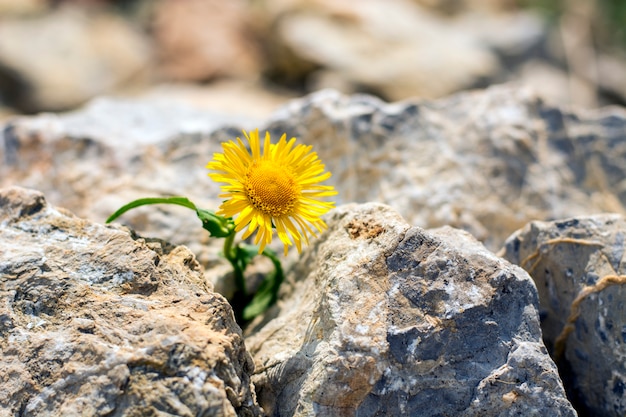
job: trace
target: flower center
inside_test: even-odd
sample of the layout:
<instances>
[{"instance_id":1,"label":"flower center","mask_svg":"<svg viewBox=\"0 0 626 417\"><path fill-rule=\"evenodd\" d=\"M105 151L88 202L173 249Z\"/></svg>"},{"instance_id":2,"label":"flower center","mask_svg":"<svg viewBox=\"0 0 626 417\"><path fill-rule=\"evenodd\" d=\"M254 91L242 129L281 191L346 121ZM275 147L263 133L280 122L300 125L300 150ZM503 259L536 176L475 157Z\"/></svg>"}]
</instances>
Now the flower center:
<instances>
[{"instance_id":1,"label":"flower center","mask_svg":"<svg viewBox=\"0 0 626 417\"><path fill-rule=\"evenodd\" d=\"M278 217L290 213L299 195L300 190L292 173L286 168L279 166L275 161L255 161L246 174L245 188L248 199L255 208L273 217Z\"/></svg>"}]
</instances>

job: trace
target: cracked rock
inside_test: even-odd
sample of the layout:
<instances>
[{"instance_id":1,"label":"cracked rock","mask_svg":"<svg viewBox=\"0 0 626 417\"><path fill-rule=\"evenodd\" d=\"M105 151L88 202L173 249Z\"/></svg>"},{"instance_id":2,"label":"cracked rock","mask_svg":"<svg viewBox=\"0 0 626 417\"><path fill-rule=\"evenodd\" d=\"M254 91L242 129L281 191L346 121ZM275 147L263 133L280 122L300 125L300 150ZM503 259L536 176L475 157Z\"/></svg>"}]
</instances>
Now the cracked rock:
<instances>
[{"instance_id":1,"label":"cracked rock","mask_svg":"<svg viewBox=\"0 0 626 417\"><path fill-rule=\"evenodd\" d=\"M201 416L259 416L262 412L256 403L249 376L253 365L229 305L223 297L212 291L192 253L187 248L138 238L125 229L104 226L77 217L65 210L51 206L40 192L14 187L0 190L0 361L0 416L148 416L152 415Z\"/></svg>"},{"instance_id":2,"label":"cracked rock","mask_svg":"<svg viewBox=\"0 0 626 417\"><path fill-rule=\"evenodd\" d=\"M548 355L541 338L537 308L537 293L531 278L520 268L497 257L465 232L448 227L430 230L410 226L393 209L380 204L343 205L326 216L330 228L305 251L289 276L292 284L283 294L281 302L255 327L246 342L254 358L257 371L253 377L260 405L272 416L378 416L383 415L460 416L576 416L575 412L567 399L555 365Z\"/></svg>"},{"instance_id":3,"label":"cracked rock","mask_svg":"<svg viewBox=\"0 0 626 417\"><path fill-rule=\"evenodd\" d=\"M616 214L600 214L550 222L533 222L510 237L507 241L503 252L505 258L525 268L535 281L539 292L544 340L558 364L570 397L578 410L592 416L608 416L623 417L626 413L626 273L625 251L626 221L623 216Z\"/></svg>"}]
</instances>

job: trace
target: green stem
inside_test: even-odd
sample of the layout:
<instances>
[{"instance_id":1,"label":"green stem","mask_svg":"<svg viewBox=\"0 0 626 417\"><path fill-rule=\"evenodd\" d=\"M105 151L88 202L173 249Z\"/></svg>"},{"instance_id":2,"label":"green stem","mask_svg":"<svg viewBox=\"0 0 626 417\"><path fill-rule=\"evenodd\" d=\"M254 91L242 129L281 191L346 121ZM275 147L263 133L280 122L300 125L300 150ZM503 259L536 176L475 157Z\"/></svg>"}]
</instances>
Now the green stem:
<instances>
[{"instance_id":1,"label":"green stem","mask_svg":"<svg viewBox=\"0 0 626 417\"><path fill-rule=\"evenodd\" d=\"M160 204L173 204L183 206L191 209L195 211L197 209L194 203L189 200L185 197L174 196L176 197L167 197L145 198L138 199L131 202L125 205L119 209L108 218L105 222L109 223L131 209L141 206L145 205Z\"/></svg>"},{"instance_id":2,"label":"green stem","mask_svg":"<svg viewBox=\"0 0 626 417\"><path fill-rule=\"evenodd\" d=\"M266 249L261 254L265 256L270 259L274 266L275 270L275 278L274 282L272 286L272 298L270 304L270 306L276 302L278 297L278 293L281 285L284 279L284 274L281 263L279 259L274 252Z\"/></svg>"},{"instance_id":3,"label":"green stem","mask_svg":"<svg viewBox=\"0 0 626 417\"><path fill-rule=\"evenodd\" d=\"M224 256L233 267L233 275L235 279L235 292L229 301L235 315L235 320L241 327L246 322L243 316L243 311L251 300L246 289L246 280L243 274L243 269L246 265L242 265L237 254L237 246L232 245L235 240L235 230L224 239Z\"/></svg>"},{"instance_id":4,"label":"green stem","mask_svg":"<svg viewBox=\"0 0 626 417\"><path fill-rule=\"evenodd\" d=\"M247 293L244 272L245 264L242 265L238 255L238 246L234 245L233 244L236 232L232 229L232 233L225 237L223 252L226 258L230 263L232 265L235 284L235 291L232 298L229 301L234 313L236 322L241 326L246 322L243 316L243 312L246 306L250 302L250 298Z\"/></svg>"},{"instance_id":5,"label":"green stem","mask_svg":"<svg viewBox=\"0 0 626 417\"><path fill-rule=\"evenodd\" d=\"M225 238L223 251L226 258L231 264L233 266L233 270L236 288L237 292L241 293L244 297L247 296L246 285L244 276L244 272L238 260L236 252L236 247L233 246L234 239L236 234L233 230L233 232Z\"/></svg>"}]
</instances>

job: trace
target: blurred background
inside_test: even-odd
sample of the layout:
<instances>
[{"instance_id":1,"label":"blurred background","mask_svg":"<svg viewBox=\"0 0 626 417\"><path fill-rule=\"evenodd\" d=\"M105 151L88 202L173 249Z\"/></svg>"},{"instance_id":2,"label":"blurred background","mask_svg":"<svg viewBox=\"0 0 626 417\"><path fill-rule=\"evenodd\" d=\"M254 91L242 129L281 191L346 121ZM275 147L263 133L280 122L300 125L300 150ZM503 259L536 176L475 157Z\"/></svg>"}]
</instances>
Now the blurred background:
<instances>
[{"instance_id":1,"label":"blurred background","mask_svg":"<svg viewBox=\"0 0 626 417\"><path fill-rule=\"evenodd\" d=\"M329 86L345 93L366 92L391 102L412 97L431 99L466 90L514 80L531 86L549 101L556 104L592 107L626 103L626 0L155 0L0 0L0 121L13 115L71 110L100 95L181 100L198 107L262 117L287 100Z\"/></svg>"}]
</instances>

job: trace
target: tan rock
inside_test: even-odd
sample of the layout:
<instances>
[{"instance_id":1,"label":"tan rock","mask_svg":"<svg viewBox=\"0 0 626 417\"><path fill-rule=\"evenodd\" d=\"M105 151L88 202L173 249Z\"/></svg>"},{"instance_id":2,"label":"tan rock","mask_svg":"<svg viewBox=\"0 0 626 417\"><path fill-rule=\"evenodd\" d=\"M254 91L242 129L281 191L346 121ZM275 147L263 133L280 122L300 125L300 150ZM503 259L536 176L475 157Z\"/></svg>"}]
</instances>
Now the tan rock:
<instances>
[{"instance_id":1,"label":"tan rock","mask_svg":"<svg viewBox=\"0 0 626 417\"><path fill-rule=\"evenodd\" d=\"M141 82L147 73L151 51L146 39L125 20L114 14L101 12L93 13L74 7L61 7L46 14L25 18L3 18L0 27L0 63L5 70L10 71L22 86L15 97L6 97L9 103L23 112L56 111L73 108L98 95L120 89L130 82Z\"/></svg>"},{"instance_id":2,"label":"tan rock","mask_svg":"<svg viewBox=\"0 0 626 417\"><path fill-rule=\"evenodd\" d=\"M261 67L259 45L255 40L251 17L247 2L240 0L221 1L217 0L161 0L154 5L154 16L152 24L153 36L164 76L170 79L186 81L204 81L218 77L230 76L252 78L257 78Z\"/></svg>"},{"instance_id":3,"label":"tan rock","mask_svg":"<svg viewBox=\"0 0 626 417\"><path fill-rule=\"evenodd\" d=\"M266 6L272 26L280 42L293 54L294 58L285 60L285 66L303 67L297 61L309 62L342 77L350 83L365 86L391 100L397 100L415 96L429 98L436 98L473 85L477 79L493 74L498 66L496 56L475 38L466 36L465 32L454 30L455 23L440 17L407 0L392 1L372 0L356 3L346 1L332 2L325 0L310 1L270 1Z\"/></svg>"},{"instance_id":4,"label":"tan rock","mask_svg":"<svg viewBox=\"0 0 626 417\"><path fill-rule=\"evenodd\" d=\"M59 416L139 416L168 414L182 416L254 416L262 414L255 401L249 377L253 365L243 343L241 332L225 299L212 291L192 253L184 247L175 247L156 240L145 240L121 228L107 227L79 218L64 210L49 206L41 193L15 187L0 190L0 316L0 407L0 415Z\"/></svg>"},{"instance_id":5,"label":"tan rock","mask_svg":"<svg viewBox=\"0 0 626 417\"><path fill-rule=\"evenodd\" d=\"M40 13L48 8L48 0L0 0L0 16L15 15L20 15L29 14Z\"/></svg>"}]
</instances>

